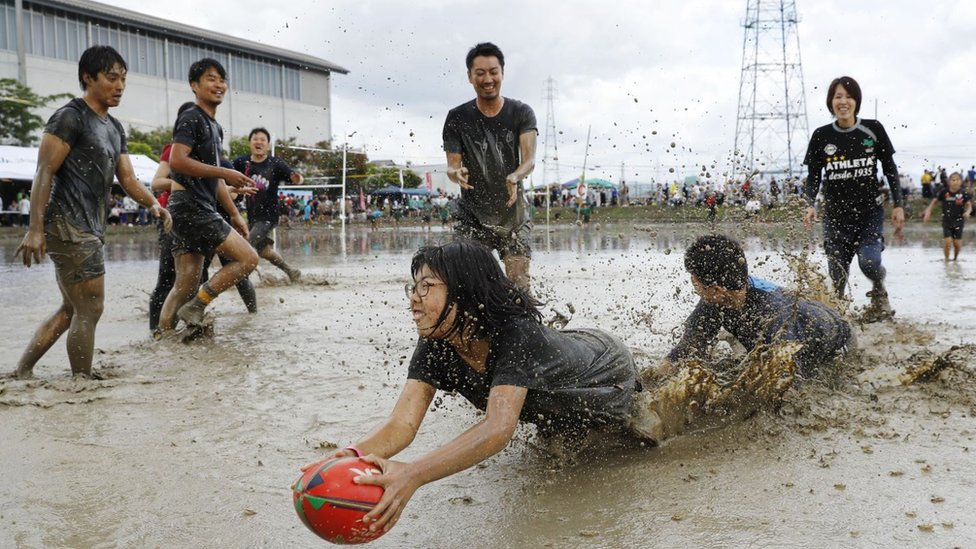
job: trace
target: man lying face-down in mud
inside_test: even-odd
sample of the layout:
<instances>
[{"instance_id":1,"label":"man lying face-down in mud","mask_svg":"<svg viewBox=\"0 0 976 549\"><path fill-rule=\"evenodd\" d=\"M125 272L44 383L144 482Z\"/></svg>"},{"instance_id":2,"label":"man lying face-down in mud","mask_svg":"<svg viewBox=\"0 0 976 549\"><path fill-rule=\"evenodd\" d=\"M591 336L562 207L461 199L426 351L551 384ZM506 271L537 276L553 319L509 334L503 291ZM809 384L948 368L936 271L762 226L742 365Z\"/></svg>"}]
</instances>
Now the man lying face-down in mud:
<instances>
[{"instance_id":1,"label":"man lying face-down in mud","mask_svg":"<svg viewBox=\"0 0 976 549\"><path fill-rule=\"evenodd\" d=\"M779 346L780 352L791 354L796 376L801 380L814 377L827 365L856 347L855 337L850 325L834 310L820 302L794 297L770 282L749 276L746 258L739 242L722 235L706 235L697 239L685 252L685 266L689 273L695 290L701 299L684 325L685 331L680 341L662 362L657 373L663 377L675 373L678 361L691 357L701 357L707 348L714 343L722 327L751 353L764 346Z\"/></svg>"}]
</instances>

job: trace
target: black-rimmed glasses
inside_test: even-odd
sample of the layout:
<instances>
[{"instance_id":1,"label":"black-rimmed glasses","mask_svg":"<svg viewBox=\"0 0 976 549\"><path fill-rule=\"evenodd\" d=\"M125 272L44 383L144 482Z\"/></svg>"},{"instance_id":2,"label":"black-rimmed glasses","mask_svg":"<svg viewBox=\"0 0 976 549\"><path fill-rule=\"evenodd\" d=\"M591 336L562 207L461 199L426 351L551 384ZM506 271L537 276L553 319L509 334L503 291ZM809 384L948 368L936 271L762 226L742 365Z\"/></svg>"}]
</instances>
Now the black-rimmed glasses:
<instances>
[{"instance_id":1,"label":"black-rimmed glasses","mask_svg":"<svg viewBox=\"0 0 976 549\"><path fill-rule=\"evenodd\" d=\"M404 289L406 297L410 299L415 292L418 297L422 298L427 296L432 286L445 285L444 283L438 282L429 282L426 280L422 280L416 283L409 283L405 284Z\"/></svg>"}]
</instances>

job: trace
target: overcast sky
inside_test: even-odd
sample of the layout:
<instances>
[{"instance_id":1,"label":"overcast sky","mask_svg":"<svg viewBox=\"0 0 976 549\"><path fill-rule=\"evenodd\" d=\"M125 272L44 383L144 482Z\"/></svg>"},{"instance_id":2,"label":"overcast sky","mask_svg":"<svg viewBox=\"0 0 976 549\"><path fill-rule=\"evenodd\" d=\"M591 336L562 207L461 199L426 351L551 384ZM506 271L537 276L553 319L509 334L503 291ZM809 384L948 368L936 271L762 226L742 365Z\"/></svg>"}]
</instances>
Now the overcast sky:
<instances>
[{"instance_id":1,"label":"overcast sky","mask_svg":"<svg viewBox=\"0 0 976 549\"><path fill-rule=\"evenodd\" d=\"M593 125L586 176L620 180L623 161L627 181L647 181L675 174L688 175L715 164L716 175L728 170L734 139L741 67L746 0L619 0L615 2L563 2L442 0L329 0L325 1L179 0L149 3L139 0L107 0L110 4L319 57L350 69L349 75L333 75L333 139L366 148L369 158L442 164L441 131L447 110L475 97L464 68L464 53L478 41L494 41L507 55L503 95L527 102L536 110L540 133L535 182L542 183L546 115L545 80L549 75L556 81L555 122L558 131L559 177L565 181L579 174L588 125ZM921 168L931 166L968 167L976 162L974 79L976 67L976 1L846 0L797 1L809 131L831 120L824 103L827 83L843 73L858 79L864 93L862 116L881 119L894 143L898 165L917 181Z\"/></svg>"}]
</instances>

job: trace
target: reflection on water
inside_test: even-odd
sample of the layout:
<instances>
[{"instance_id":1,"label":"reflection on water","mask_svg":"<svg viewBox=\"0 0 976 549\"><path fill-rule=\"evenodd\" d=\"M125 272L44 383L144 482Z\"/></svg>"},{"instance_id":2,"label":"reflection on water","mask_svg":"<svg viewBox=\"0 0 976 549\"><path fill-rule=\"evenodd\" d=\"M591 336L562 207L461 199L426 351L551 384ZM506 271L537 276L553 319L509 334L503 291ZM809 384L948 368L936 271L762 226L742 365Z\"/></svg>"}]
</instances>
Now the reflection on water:
<instances>
[{"instance_id":1,"label":"reflection on water","mask_svg":"<svg viewBox=\"0 0 976 549\"><path fill-rule=\"evenodd\" d=\"M559 296L559 301L585 293L612 291L618 306L631 305L627 298L639 293L681 316L693 301L681 263L682 250L709 227L689 224L641 225L637 224L597 225L583 226L536 227L533 233L533 272L539 285L549 285L553 277L572 272L579 284ZM378 230L354 226L344 230L329 227L277 229L276 245L285 258L303 270L329 269L329 276L344 276L342 266L367 265L406 277L410 255L420 247L453 239L453 232L439 227L428 229L420 227L386 228ZM976 255L976 248L964 248L959 263L943 264L941 252L941 232L936 225L913 225L898 242L890 238L884 258L889 271L888 286L898 312L923 321L943 321L946 315L968 311L957 299L976 277L969 266L971 253ZM730 225L717 227L744 243L753 273L784 285L792 284L780 252L807 250L812 261L826 271L819 229L813 234L797 226L780 225ZM109 282L133 279L132 288L149 292L154 284L158 251L156 232L151 229L139 232L109 235L105 248ZM19 238L0 238L0 297L0 306L24 300L20 289L25 284L47 284L52 281L53 267L48 259L28 271L13 257ZM856 305L863 304L868 285L854 263L851 294ZM623 279L638 280L647 277L648 283L628 282L625 287L602 281L605 276L617 276L624 268ZM918 288L926 288L926 299L919 299ZM944 304L938 308L929 305L936 302ZM673 299L681 294L680 304Z\"/></svg>"},{"instance_id":2,"label":"reflection on water","mask_svg":"<svg viewBox=\"0 0 976 549\"><path fill-rule=\"evenodd\" d=\"M344 229L318 226L310 230L303 228L278 228L275 235L277 248L286 255L329 258L375 254L379 253L410 254L421 246L440 243L453 238L453 231L439 227L428 229L419 227L387 228L373 231L365 227L354 226ZM630 251L636 248L643 250L651 249L666 252L683 250L695 237L709 230L707 226L688 224L639 225L593 225L581 227L564 225L556 227L537 226L531 235L535 253L556 252ZM795 250L809 244L820 245L822 238L818 229L813 233L791 226L781 225L751 226L717 226L718 231L736 236L750 251L772 251ZM157 234L153 228L138 232L109 234L105 247L106 260L110 262L149 261L158 259ZM904 237L896 241L890 237L886 243L889 248L914 249L941 249L942 243L940 229L934 225L913 226L905 231ZM10 235L0 239L0 273L20 262L13 259L20 238ZM964 244L962 257L975 253ZM967 245L976 240L974 236L963 240Z\"/></svg>"}]
</instances>

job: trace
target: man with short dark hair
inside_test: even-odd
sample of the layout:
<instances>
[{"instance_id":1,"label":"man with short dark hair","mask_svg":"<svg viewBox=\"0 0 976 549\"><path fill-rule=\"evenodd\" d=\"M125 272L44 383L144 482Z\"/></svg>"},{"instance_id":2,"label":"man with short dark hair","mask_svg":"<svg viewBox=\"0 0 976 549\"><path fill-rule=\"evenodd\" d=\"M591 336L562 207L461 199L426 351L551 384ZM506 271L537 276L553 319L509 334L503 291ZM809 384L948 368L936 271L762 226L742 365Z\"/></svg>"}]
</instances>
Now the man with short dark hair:
<instances>
[{"instance_id":1,"label":"man with short dark hair","mask_svg":"<svg viewBox=\"0 0 976 549\"><path fill-rule=\"evenodd\" d=\"M817 375L821 367L854 347L855 341L850 325L836 312L822 303L789 295L781 288L767 281L750 276L745 255L738 242L722 235L708 235L699 238L686 250L684 262L695 291L701 298L684 325L684 333L680 341L670 352L659 370L663 374L672 373L675 361L689 357L702 356L708 347L714 343L720 329L724 328L749 351L762 344L767 345L782 342L797 342L803 346L794 356L800 376L809 378Z\"/></svg>"},{"instance_id":2,"label":"man with short dark hair","mask_svg":"<svg viewBox=\"0 0 976 549\"><path fill-rule=\"evenodd\" d=\"M196 103L180 113L174 127L170 163L173 173L169 206L174 218L173 252L176 268L176 280L162 308L159 327L163 332L174 329L178 318L184 322L192 334L203 326L205 309L218 295L250 274L257 264L258 256L246 240L248 233L247 224L236 208L227 189L229 184L245 195L254 191L254 182L247 176L230 168L221 167L219 163L223 134L222 129L215 119L217 109L227 92L226 71L218 61L205 57L191 65L188 78ZM198 288L204 259L214 251L231 260ZM231 217L231 225L222 219L216 208L218 202Z\"/></svg>"},{"instance_id":3,"label":"man with short dark hair","mask_svg":"<svg viewBox=\"0 0 976 549\"><path fill-rule=\"evenodd\" d=\"M466 58L468 79L475 91L476 98L451 110L447 116L443 130L443 141L448 163L447 176L461 187L461 194L454 217L456 232L462 236L472 238L497 251L505 266L507 276L523 289L529 288L530 242L531 221L521 181L533 171L537 136L538 132L534 112L527 104L500 95L504 74L504 56L499 48L491 43L480 43L469 51Z\"/></svg>"},{"instance_id":4,"label":"man with short dark hair","mask_svg":"<svg viewBox=\"0 0 976 549\"><path fill-rule=\"evenodd\" d=\"M31 377L34 365L67 330L67 351L72 374L91 376L95 330L103 310L104 298L104 228L113 178L117 178L124 190L164 222L165 230L170 230L171 220L169 214L136 178L127 152L126 137L122 125L107 111L120 103L125 87L127 65L117 51L107 46L92 46L83 53L79 61L79 80L84 97L74 99L53 114L45 127L38 155L38 166L32 186L33 205L28 232L17 250L27 267L41 260L46 252L52 259L63 300L59 309L38 328L19 361L15 373L20 378Z\"/></svg>"},{"instance_id":5,"label":"man with short dark hair","mask_svg":"<svg viewBox=\"0 0 976 549\"><path fill-rule=\"evenodd\" d=\"M249 241L259 255L286 273L291 281L295 282L300 278L301 272L289 266L278 252L274 250L272 233L280 218L278 192L281 181L289 181L298 185L302 180L302 176L281 159L269 154L271 135L264 127L252 129L249 136L250 155L243 155L233 160L233 168L255 181L257 192L247 199L249 234Z\"/></svg>"}]
</instances>

